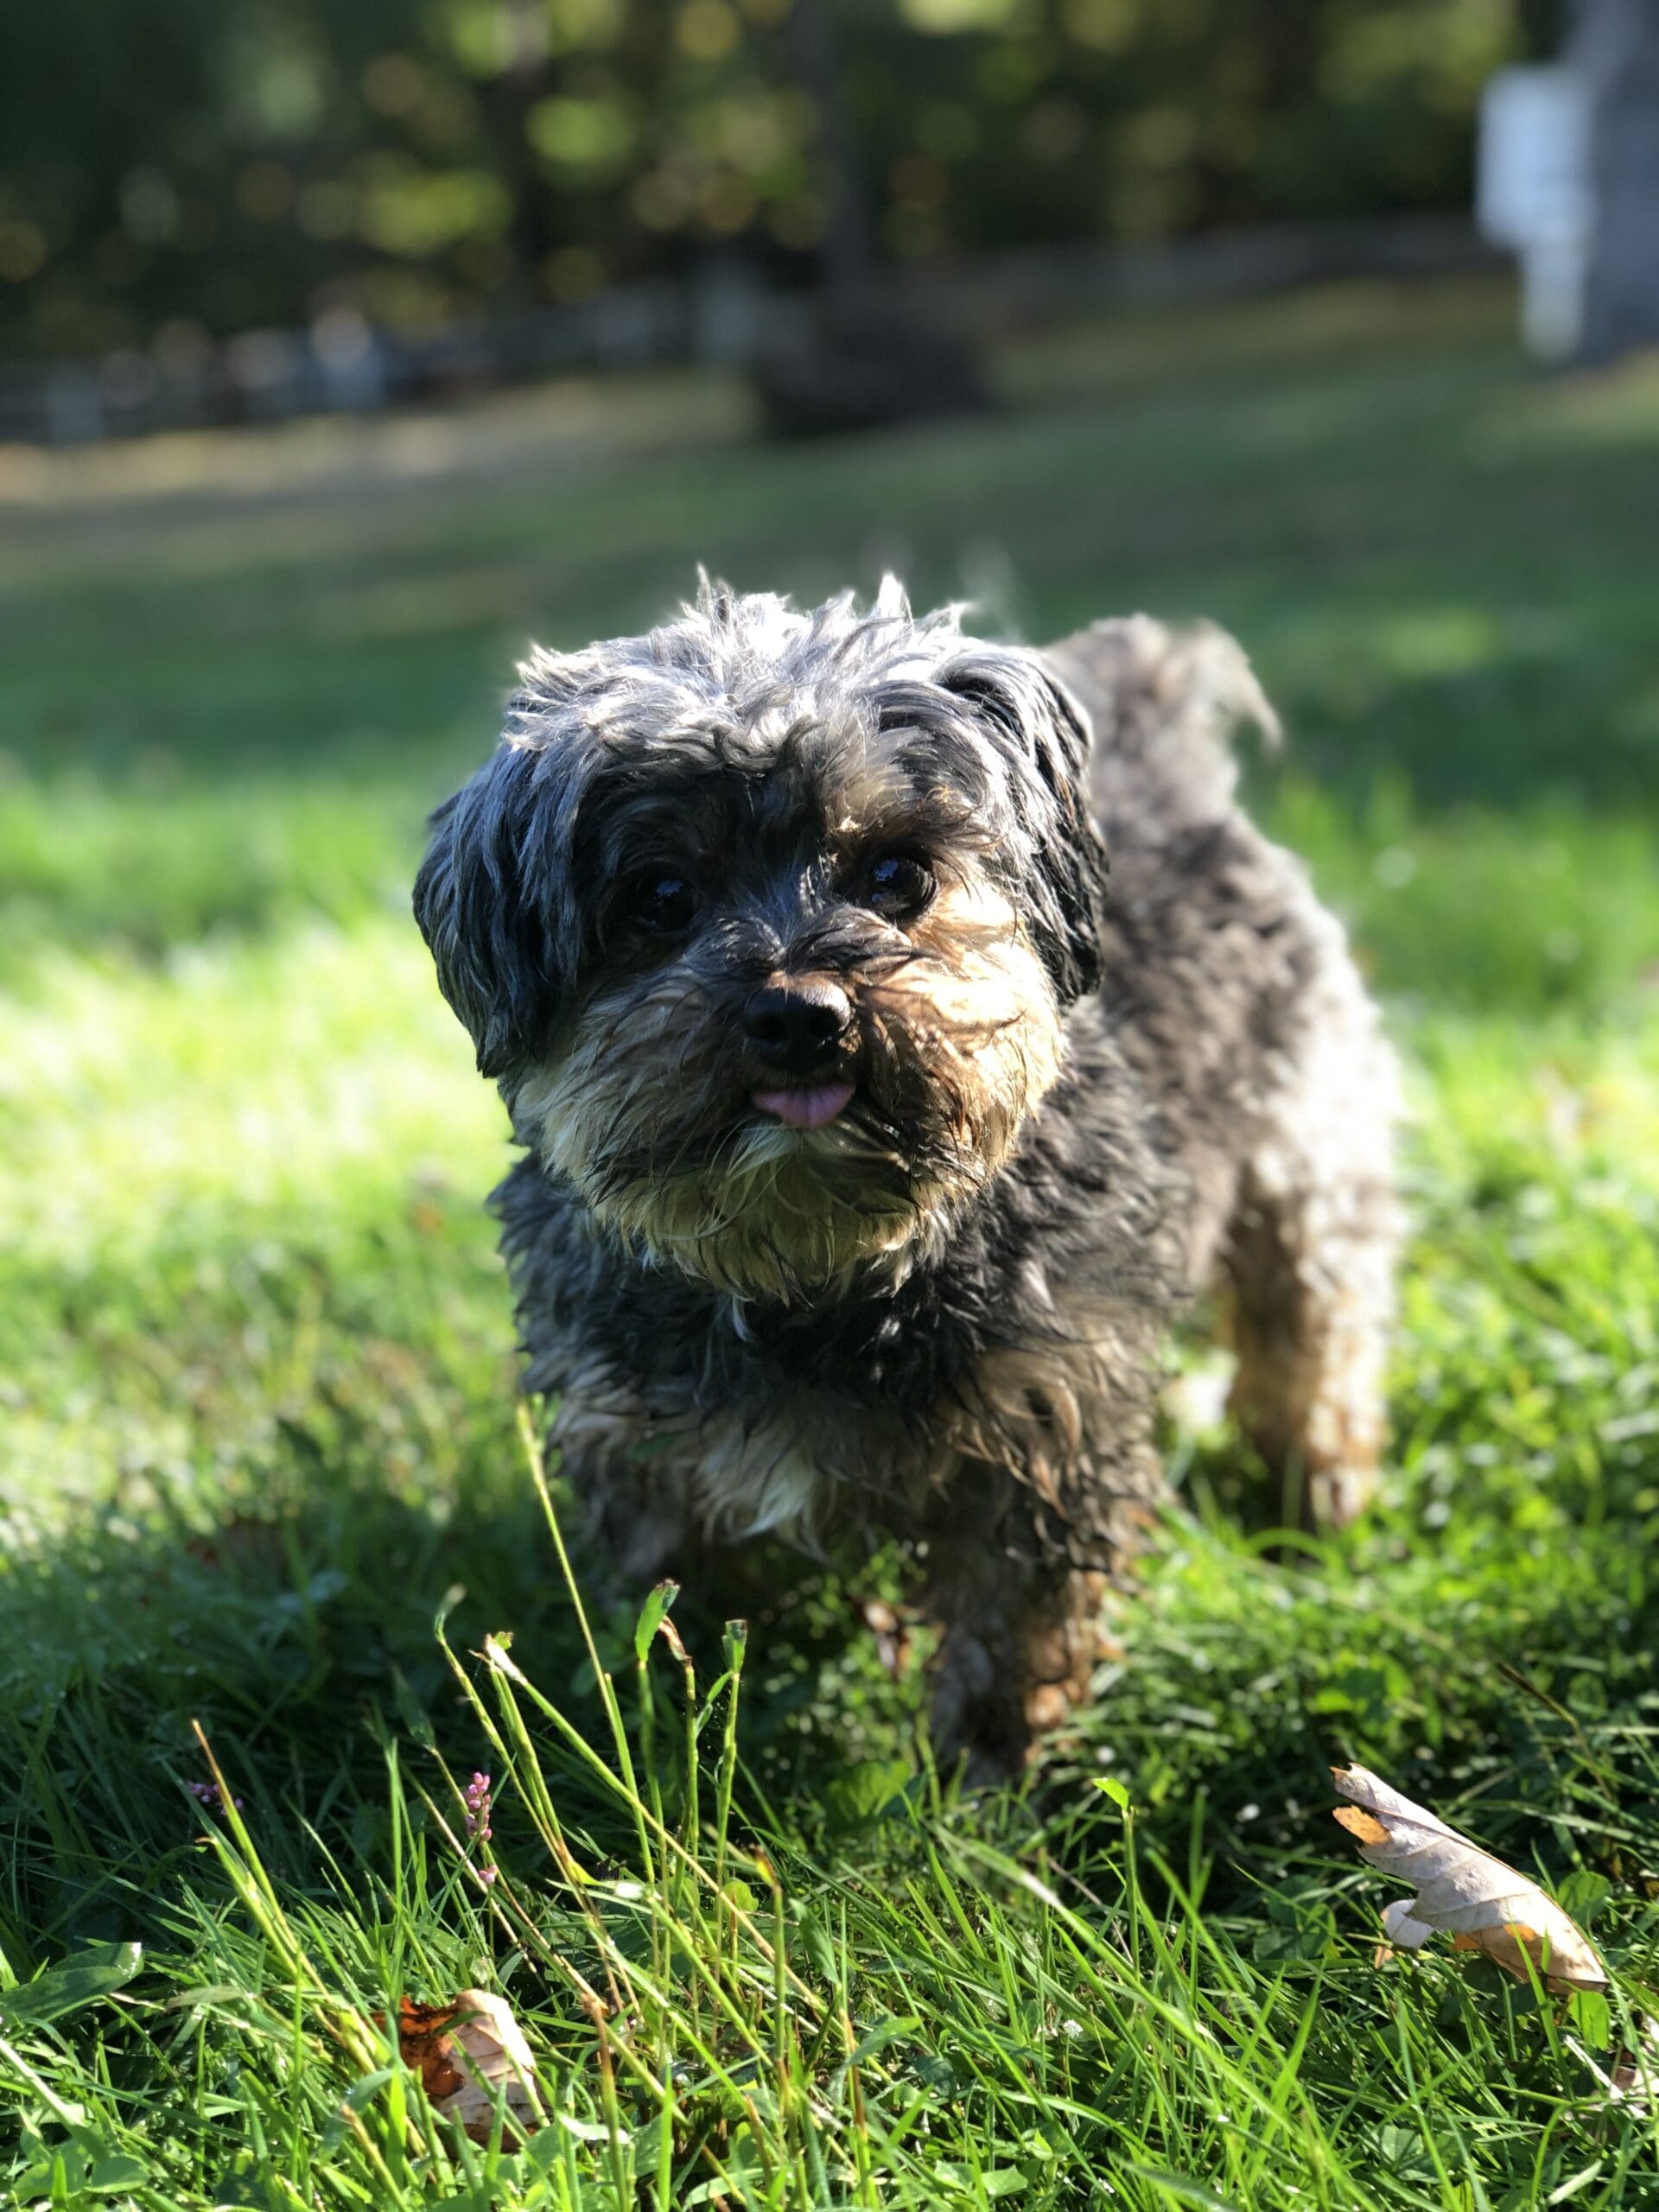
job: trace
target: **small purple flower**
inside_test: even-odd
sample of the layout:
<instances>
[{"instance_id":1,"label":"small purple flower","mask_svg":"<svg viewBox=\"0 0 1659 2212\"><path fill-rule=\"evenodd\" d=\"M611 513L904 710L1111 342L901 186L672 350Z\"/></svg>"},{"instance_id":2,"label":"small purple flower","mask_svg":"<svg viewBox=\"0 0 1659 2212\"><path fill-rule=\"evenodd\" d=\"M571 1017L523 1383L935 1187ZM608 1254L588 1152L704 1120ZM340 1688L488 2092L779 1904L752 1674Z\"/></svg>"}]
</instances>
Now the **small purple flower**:
<instances>
[{"instance_id":1,"label":"small purple flower","mask_svg":"<svg viewBox=\"0 0 1659 2212\"><path fill-rule=\"evenodd\" d=\"M462 1793L467 1835L476 1842L488 1842L491 1838L491 1777L487 1774L475 1771L469 1784Z\"/></svg>"},{"instance_id":2,"label":"small purple flower","mask_svg":"<svg viewBox=\"0 0 1659 2212\"><path fill-rule=\"evenodd\" d=\"M225 1803L219 1784L215 1782L190 1781L186 1783L187 1789L204 1808L215 1812L224 1812ZM233 1796L231 1802L237 1811L243 1809L244 1801L238 1796Z\"/></svg>"}]
</instances>

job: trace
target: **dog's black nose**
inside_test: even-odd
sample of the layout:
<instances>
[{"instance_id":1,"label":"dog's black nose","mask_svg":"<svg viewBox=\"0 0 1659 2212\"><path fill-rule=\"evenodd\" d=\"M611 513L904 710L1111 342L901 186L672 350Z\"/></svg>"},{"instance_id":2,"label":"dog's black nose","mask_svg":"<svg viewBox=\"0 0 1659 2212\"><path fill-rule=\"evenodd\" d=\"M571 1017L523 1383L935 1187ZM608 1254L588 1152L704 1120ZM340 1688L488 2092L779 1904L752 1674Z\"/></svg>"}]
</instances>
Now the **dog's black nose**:
<instances>
[{"instance_id":1,"label":"dog's black nose","mask_svg":"<svg viewBox=\"0 0 1659 2212\"><path fill-rule=\"evenodd\" d=\"M774 1066L808 1069L819 1066L834 1053L851 1027L854 1012L846 993L830 978L819 976L776 979L754 989L743 1005L743 1023L746 1035L760 1057Z\"/></svg>"}]
</instances>

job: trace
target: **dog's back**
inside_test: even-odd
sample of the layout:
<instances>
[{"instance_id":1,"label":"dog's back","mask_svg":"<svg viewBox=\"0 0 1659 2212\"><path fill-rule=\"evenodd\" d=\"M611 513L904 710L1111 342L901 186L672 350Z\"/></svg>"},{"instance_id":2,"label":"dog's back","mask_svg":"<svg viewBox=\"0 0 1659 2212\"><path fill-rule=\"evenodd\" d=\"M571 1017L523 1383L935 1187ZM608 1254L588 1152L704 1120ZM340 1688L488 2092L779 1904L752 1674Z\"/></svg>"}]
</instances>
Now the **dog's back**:
<instances>
[{"instance_id":1,"label":"dog's back","mask_svg":"<svg viewBox=\"0 0 1659 2212\"><path fill-rule=\"evenodd\" d=\"M1281 725L1241 645L1228 633L1209 622L1175 631L1142 613L1100 622L1046 650L1043 655L1087 709L1094 725L1092 797L1110 851L1223 820L1233 809L1237 777L1230 736L1240 722L1254 722L1272 750L1281 743Z\"/></svg>"},{"instance_id":2,"label":"dog's back","mask_svg":"<svg viewBox=\"0 0 1659 2212\"><path fill-rule=\"evenodd\" d=\"M1270 1460L1301 1487L1300 1507L1339 1520L1362 1494L1380 1440L1382 1359L1391 1310L1396 1217L1391 1150L1398 1096L1395 1063L1338 919L1319 902L1302 862L1266 837L1238 805L1231 731L1248 719L1276 747L1281 728L1239 645L1210 624L1176 632L1142 615L1098 624L1046 650L1045 657L1088 711L1095 729L1090 793L1112 863L1102 987L1120 1048L1141 1080L1166 1153L1180 1168L1189 1195L1186 1247L1192 1283L1229 1289L1240 1370L1234 1405Z\"/></svg>"},{"instance_id":3,"label":"dog's back","mask_svg":"<svg viewBox=\"0 0 1659 2212\"><path fill-rule=\"evenodd\" d=\"M1142 614L1101 622L1045 651L1045 657L1088 711L1094 734L1090 774L1090 804L1110 857L1110 897L1103 938L1103 992L1124 1054L1137 1071L1191 1191L1186 1248L1195 1286L1209 1281L1221 1256L1268 1093L1308 1022L1308 983L1319 965L1346 963L1339 929L1313 899L1300 863L1265 838L1236 803L1237 767L1230 741L1240 721L1253 721L1276 748L1280 724L1237 641L1209 623L1179 631Z\"/></svg>"}]
</instances>

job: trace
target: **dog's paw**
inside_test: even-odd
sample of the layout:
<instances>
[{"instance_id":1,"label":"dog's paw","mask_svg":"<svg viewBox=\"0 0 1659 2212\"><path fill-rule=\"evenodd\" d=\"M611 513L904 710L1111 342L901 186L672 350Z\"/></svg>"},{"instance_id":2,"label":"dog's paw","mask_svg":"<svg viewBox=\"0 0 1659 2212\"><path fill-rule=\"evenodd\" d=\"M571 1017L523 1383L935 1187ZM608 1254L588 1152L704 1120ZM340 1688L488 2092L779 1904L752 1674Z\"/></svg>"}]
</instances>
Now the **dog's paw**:
<instances>
[{"instance_id":1,"label":"dog's paw","mask_svg":"<svg viewBox=\"0 0 1659 2212\"><path fill-rule=\"evenodd\" d=\"M976 1637L958 1633L950 1636L940 1656L930 1712L930 1735L937 1764L943 1777L958 1779L963 1790L976 1792L1007 1785L1022 1776L1030 1755L1033 1739L1025 1703L1013 1669Z\"/></svg>"}]
</instances>

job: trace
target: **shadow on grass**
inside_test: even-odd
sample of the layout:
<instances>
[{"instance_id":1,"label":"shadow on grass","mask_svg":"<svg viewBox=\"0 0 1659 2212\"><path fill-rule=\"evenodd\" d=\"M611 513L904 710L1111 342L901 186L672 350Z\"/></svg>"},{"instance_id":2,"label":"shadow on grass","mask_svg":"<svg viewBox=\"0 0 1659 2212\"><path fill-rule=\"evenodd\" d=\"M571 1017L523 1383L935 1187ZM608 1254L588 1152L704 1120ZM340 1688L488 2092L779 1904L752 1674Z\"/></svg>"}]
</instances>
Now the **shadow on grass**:
<instances>
[{"instance_id":1,"label":"shadow on grass","mask_svg":"<svg viewBox=\"0 0 1659 2212\"><path fill-rule=\"evenodd\" d=\"M201 1818L182 1786L204 1776L191 1725L200 1721L283 1877L301 1887L321 1876L327 1853L372 1872L387 1845L384 1741L430 1735L459 1771L492 1763L434 1639L434 1616L450 1599L449 1640L471 1653L488 1633L511 1630L516 1660L599 1737L603 1723L585 1652L504 1404L499 1430L475 1444L452 1491L385 1480L378 1377L365 1377L359 1403L340 1394L315 1424L282 1419L264 1467L235 1481L236 1505L211 1520L190 1500L136 1515L116 1503L51 1541L18 1546L9 1564L0 1669L0 1812L11 1843L3 1897L9 1956L155 1933L176 1885L214 1880L197 1847ZM748 1584L755 1633L744 1746L768 1793L818 1792L850 1765L904 1755L911 1700L884 1676L850 1589L768 1551ZM556 1749L564 1815L605 1853L614 1810ZM706 1681L719 1675L720 1618L688 1592L682 1630ZM606 1665L631 1671L632 1606L591 1601Z\"/></svg>"},{"instance_id":2,"label":"shadow on grass","mask_svg":"<svg viewBox=\"0 0 1659 2212\"><path fill-rule=\"evenodd\" d=\"M461 1654L511 1629L514 1661L599 1742L604 1730L589 1668L505 1412L484 1427L442 1494L385 1478L379 1378L366 1376L358 1401L337 1387L326 1423L283 1422L257 1479L228 1485L218 1512L107 1510L52 1543L17 1548L9 1565L0 1684L0 1813L11 1841L0 1940L16 1966L92 1942L164 1936L181 1891L219 1892L187 1784L205 1779L191 1725L205 1727L270 1865L296 1894L382 1878L391 1838L385 1745L396 1738L417 1779L427 1739L462 1774L493 1760L433 1639L434 1613L451 1598L450 1643ZM1216 1522L1172 1521L1140 1596L1117 1619L1124 1656L1107 1668L1099 1698L1046 1752L1028 1793L979 1808L985 1833L1046 1840L1062 1861L1086 1862L1109 1815L1088 1784L1102 1770L1128 1783L1154 1846L1178 1864L1203 1836L1216 1910L1242 1907L1274 1869L1325 1858L1325 1762L1360 1755L1422 1796L1503 1782L1506 1801L1556 1808L1592 1734L1637 1722L1649 1689L1645 1645L1631 1624L1653 1618L1656 1597L1634 1543L1642 1497L1589 1515L1558 1472L1550 1518L1593 1523L1558 1558L1491 1531L1492 1497L1471 1503L1468 1535L1450 1540L1399 1498L1334 1553L1284 1567ZM925 1685L918 1661L891 1679L860 1614L863 1595L900 1592L892 1560L829 1578L766 1548L755 1554L753 1620L741 1739L751 1802L805 1848L899 1867L918 1847L902 1804L920 1786L916 1731ZM542 1745L568 1826L601 1861L628 1848L615 1811L565 1750ZM632 1608L594 1602L601 1657L630 1695ZM719 1618L689 1592L677 1614L705 1684L719 1673ZM1235 1449L1220 1446L1199 1462L1197 1494L1239 1501L1249 1477ZM1541 1687L1536 1698L1519 1692L1504 1663L1522 1663ZM508 1827L498 1842L508 1864L528 1842Z\"/></svg>"}]
</instances>

